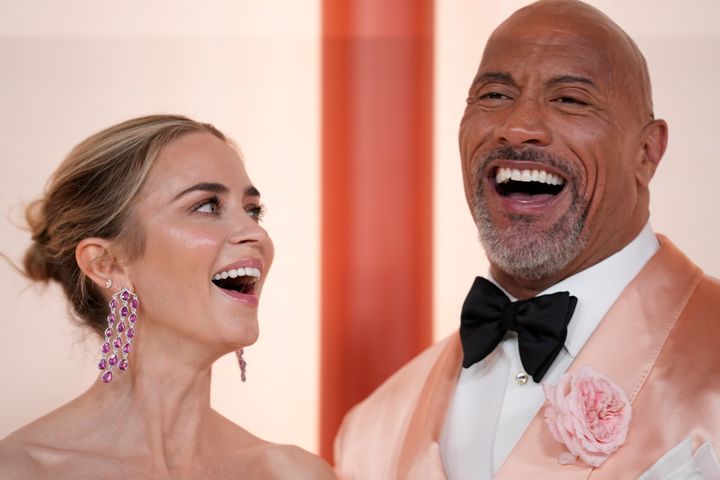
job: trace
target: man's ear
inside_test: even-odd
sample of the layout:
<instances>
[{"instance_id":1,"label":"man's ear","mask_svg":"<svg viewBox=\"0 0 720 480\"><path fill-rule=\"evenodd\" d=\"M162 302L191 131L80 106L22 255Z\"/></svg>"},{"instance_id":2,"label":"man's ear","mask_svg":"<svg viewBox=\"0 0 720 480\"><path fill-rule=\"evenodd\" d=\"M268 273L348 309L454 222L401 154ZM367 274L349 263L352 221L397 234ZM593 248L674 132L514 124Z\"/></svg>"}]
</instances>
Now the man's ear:
<instances>
[{"instance_id":1,"label":"man's ear","mask_svg":"<svg viewBox=\"0 0 720 480\"><path fill-rule=\"evenodd\" d=\"M82 272L96 284L100 289L108 288L109 279L113 285L131 287L126 270L115 253L112 242L104 239L91 237L81 240L77 246L75 252L76 260Z\"/></svg>"},{"instance_id":2,"label":"man's ear","mask_svg":"<svg viewBox=\"0 0 720 480\"><path fill-rule=\"evenodd\" d=\"M642 157L637 170L637 179L640 184L646 187L648 186L665 152L668 139L668 128L667 124L663 119L654 120L645 127L643 133Z\"/></svg>"}]
</instances>

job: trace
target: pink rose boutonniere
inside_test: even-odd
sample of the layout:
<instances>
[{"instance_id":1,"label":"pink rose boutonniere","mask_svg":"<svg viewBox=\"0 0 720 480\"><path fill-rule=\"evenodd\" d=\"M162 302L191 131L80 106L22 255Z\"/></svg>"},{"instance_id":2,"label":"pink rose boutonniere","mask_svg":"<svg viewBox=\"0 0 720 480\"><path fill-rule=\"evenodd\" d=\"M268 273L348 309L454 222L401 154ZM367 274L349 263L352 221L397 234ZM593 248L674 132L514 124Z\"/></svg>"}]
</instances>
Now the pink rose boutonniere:
<instances>
[{"instance_id":1,"label":"pink rose boutonniere","mask_svg":"<svg viewBox=\"0 0 720 480\"><path fill-rule=\"evenodd\" d=\"M560 455L559 462L564 465L575 463L578 457L587 464L593 467L599 467L625 442L631 417L631 405L623 390L607 377L586 366L574 374L567 373L562 376L557 385L543 384L545 395L549 403L544 411L545 420L554 439L565 445L567 451Z\"/></svg>"}]
</instances>

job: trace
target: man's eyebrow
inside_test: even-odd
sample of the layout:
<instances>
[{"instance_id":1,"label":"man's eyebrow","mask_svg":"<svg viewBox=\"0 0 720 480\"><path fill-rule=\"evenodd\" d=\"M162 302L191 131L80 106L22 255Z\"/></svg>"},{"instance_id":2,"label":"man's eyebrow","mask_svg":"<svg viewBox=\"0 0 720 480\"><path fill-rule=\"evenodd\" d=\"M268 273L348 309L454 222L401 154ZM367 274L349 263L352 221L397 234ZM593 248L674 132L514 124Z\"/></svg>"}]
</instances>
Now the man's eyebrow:
<instances>
[{"instance_id":1,"label":"man's eyebrow","mask_svg":"<svg viewBox=\"0 0 720 480\"><path fill-rule=\"evenodd\" d=\"M474 79L473 84L495 81L493 82L500 82L504 83L515 84L515 82L511 74L504 72L494 72L486 72L479 75Z\"/></svg>"},{"instance_id":2,"label":"man's eyebrow","mask_svg":"<svg viewBox=\"0 0 720 480\"><path fill-rule=\"evenodd\" d=\"M561 75L552 78L547 82L547 86L551 86L563 83L581 83L593 86L594 87L596 86L594 82L590 79L586 77L574 75Z\"/></svg>"},{"instance_id":3,"label":"man's eyebrow","mask_svg":"<svg viewBox=\"0 0 720 480\"><path fill-rule=\"evenodd\" d=\"M173 200L176 200L181 197L191 192L196 191L202 191L212 193L219 193L223 194L228 192L230 190L224 185L219 183L209 182L201 182L190 187L184 190L175 196Z\"/></svg>"}]
</instances>

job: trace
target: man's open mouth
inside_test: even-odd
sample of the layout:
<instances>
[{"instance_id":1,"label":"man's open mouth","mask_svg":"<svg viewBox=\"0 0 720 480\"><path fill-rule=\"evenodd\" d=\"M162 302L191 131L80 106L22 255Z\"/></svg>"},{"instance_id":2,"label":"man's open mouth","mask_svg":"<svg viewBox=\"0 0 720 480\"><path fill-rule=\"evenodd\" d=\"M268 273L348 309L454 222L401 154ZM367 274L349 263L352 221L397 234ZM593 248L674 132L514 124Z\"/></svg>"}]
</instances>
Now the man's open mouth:
<instances>
[{"instance_id":1,"label":"man's open mouth","mask_svg":"<svg viewBox=\"0 0 720 480\"><path fill-rule=\"evenodd\" d=\"M528 197L540 195L547 195L556 196L562 191L567 181L561 176L539 169L535 169L531 170L527 169L522 170L503 167L498 167L495 172L495 187L498 193L504 197Z\"/></svg>"},{"instance_id":2,"label":"man's open mouth","mask_svg":"<svg viewBox=\"0 0 720 480\"><path fill-rule=\"evenodd\" d=\"M260 277L260 269L252 267L242 267L240 268L225 270L217 273L213 276L212 283L222 289L229 290L243 294L251 295L255 293L255 287L256 283Z\"/></svg>"}]
</instances>

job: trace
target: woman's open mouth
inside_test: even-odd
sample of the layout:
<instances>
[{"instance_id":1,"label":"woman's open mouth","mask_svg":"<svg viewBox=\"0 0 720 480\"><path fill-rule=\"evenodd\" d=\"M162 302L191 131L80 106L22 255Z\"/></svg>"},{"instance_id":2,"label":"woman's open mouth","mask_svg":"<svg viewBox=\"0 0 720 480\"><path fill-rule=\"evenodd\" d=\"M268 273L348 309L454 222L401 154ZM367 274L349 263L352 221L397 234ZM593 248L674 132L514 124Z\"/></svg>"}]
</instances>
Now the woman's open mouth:
<instances>
[{"instance_id":1,"label":"woman's open mouth","mask_svg":"<svg viewBox=\"0 0 720 480\"><path fill-rule=\"evenodd\" d=\"M257 304L256 284L261 275L261 269L254 267L240 267L236 268L232 268L220 271L215 274L212 279L212 283L231 297L247 301L253 304Z\"/></svg>"}]
</instances>

